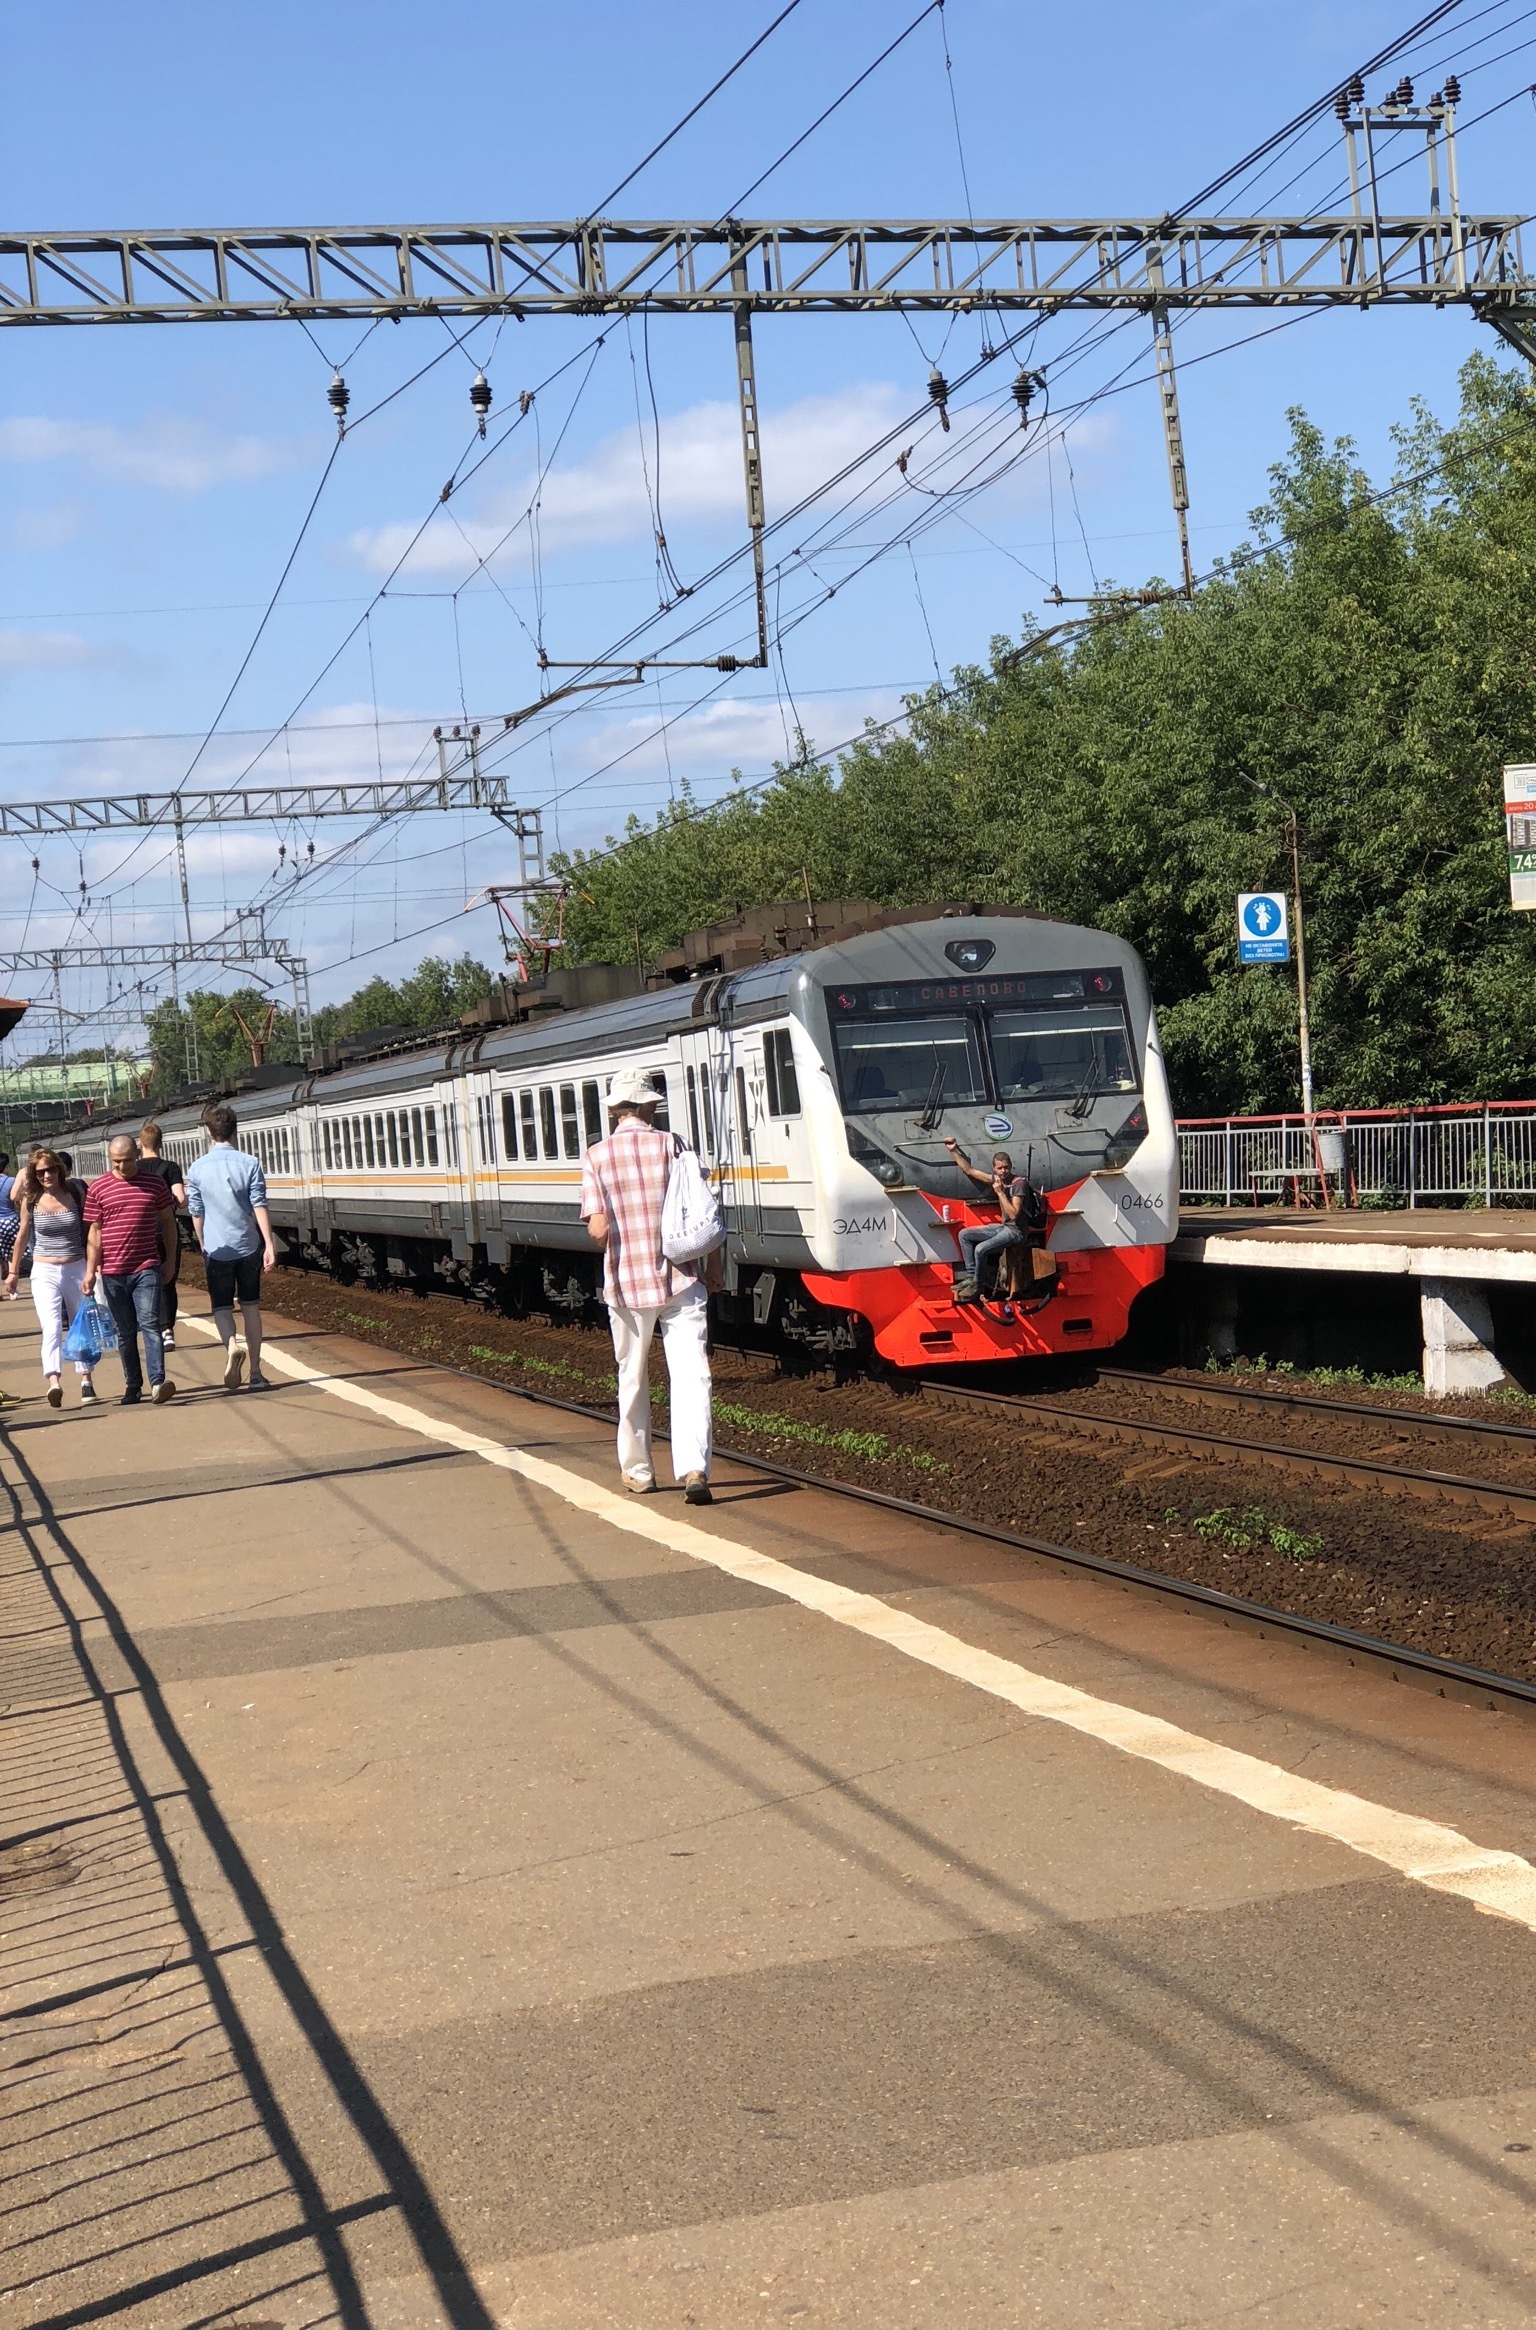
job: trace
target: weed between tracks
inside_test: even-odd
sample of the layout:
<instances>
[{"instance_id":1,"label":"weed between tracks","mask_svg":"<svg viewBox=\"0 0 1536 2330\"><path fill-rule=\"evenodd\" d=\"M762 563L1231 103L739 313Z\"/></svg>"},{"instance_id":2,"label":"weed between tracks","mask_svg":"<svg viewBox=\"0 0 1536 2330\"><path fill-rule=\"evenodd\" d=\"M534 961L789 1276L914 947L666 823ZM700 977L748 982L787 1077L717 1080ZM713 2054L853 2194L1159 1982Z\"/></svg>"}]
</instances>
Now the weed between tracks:
<instances>
[{"instance_id":1,"label":"weed between tracks","mask_svg":"<svg viewBox=\"0 0 1536 2330\"><path fill-rule=\"evenodd\" d=\"M1266 1545L1287 1559L1302 1562L1318 1559L1325 1543L1321 1532L1303 1532L1270 1515L1261 1505L1242 1508L1222 1505L1207 1513L1191 1515L1189 1525L1198 1537L1247 1552ZM1182 1518L1177 1508L1169 1508L1164 1515L1165 1525L1178 1525Z\"/></svg>"},{"instance_id":2,"label":"weed between tracks","mask_svg":"<svg viewBox=\"0 0 1536 2330\"><path fill-rule=\"evenodd\" d=\"M716 1398L713 1403L715 1421L762 1436L772 1444L795 1443L835 1450L879 1465L892 1463L922 1472L945 1473L949 1468L930 1453L894 1443L878 1432L834 1428ZM614 1371L596 1374L525 1353L471 1344L467 1349L471 1358L493 1361L534 1377L613 1394L618 1386ZM656 1385L650 1393L653 1407L665 1407L668 1395L665 1385Z\"/></svg>"},{"instance_id":3,"label":"weed between tracks","mask_svg":"<svg viewBox=\"0 0 1536 2330\"><path fill-rule=\"evenodd\" d=\"M1420 1374L1371 1374L1356 1366L1338 1368L1323 1366L1301 1368L1291 1361L1271 1362L1263 1355L1226 1361L1208 1357L1204 1364L1205 1374L1236 1379L1274 1379L1303 1388L1358 1389L1389 1392L1404 1396L1423 1396L1424 1384Z\"/></svg>"}]
</instances>

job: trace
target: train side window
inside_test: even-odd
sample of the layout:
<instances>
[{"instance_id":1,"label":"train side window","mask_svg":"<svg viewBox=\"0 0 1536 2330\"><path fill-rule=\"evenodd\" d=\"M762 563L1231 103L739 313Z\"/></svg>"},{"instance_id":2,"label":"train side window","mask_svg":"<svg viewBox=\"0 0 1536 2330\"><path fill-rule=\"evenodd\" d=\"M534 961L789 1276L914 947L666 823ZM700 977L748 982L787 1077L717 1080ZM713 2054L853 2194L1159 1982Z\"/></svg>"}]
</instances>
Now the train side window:
<instances>
[{"instance_id":1,"label":"train side window","mask_svg":"<svg viewBox=\"0 0 1536 2330\"><path fill-rule=\"evenodd\" d=\"M294 1171L298 1145L298 1134L296 1126L291 1135L285 1128L281 1135L281 1143L284 1173L289 1173Z\"/></svg>"},{"instance_id":2,"label":"train side window","mask_svg":"<svg viewBox=\"0 0 1536 2330\"><path fill-rule=\"evenodd\" d=\"M375 1112L373 1120L375 1131L376 1156L378 1168L382 1171L386 1164L386 1137L384 1112Z\"/></svg>"},{"instance_id":3,"label":"train side window","mask_svg":"<svg viewBox=\"0 0 1536 2330\"><path fill-rule=\"evenodd\" d=\"M553 1087L539 1087L538 1097L542 1142L542 1153L546 1161L558 1157L557 1126L555 1096Z\"/></svg>"},{"instance_id":4,"label":"train side window","mask_svg":"<svg viewBox=\"0 0 1536 2330\"><path fill-rule=\"evenodd\" d=\"M575 1084L562 1084L559 1089L563 1152L567 1159L577 1159L581 1153L581 1135Z\"/></svg>"},{"instance_id":5,"label":"train side window","mask_svg":"<svg viewBox=\"0 0 1536 2330\"><path fill-rule=\"evenodd\" d=\"M363 1145L366 1164L370 1170L375 1169L376 1163L374 1141L374 1122L371 1114L365 1114L362 1119Z\"/></svg>"},{"instance_id":6,"label":"train side window","mask_svg":"<svg viewBox=\"0 0 1536 2330\"><path fill-rule=\"evenodd\" d=\"M325 1168L329 1171L333 1166L331 1128L329 1120L322 1120L321 1134L322 1157Z\"/></svg>"},{"instance_id":7,"label":"train side window","mask_svg":"<svg viewBox=\"0 0 1536 2330\"><path fill-rule=\"evenodd\" d=\"M659 1130L670 1130L669 1093L669 1082L664 1070L657 1069L650 1072L658 1091L658 1104L652 1121Z\"/></svg>"},{"instance_id":8,"label":"train side window","mask_svg":"<svg viewBox=\"0 0 1536 2330\"><path fill-rule=\"evenodd\" d=\"M800 1114L800 1099L790 1029L781 1028L768 1031L764 1039L764 1063L769 1113L776 1117L792 1117Z\"/></svg>"},{"instance_id":9,"label":"train side window","mask_svg":"<svg viewBox=\"0 0 1536 2330\"><path fill-rule=\"evenodd\" d=\"M424 1111L427 1159L428 1165L437 1166L440 1162L437 1123L437 1113L435 1107L428 1105Z\"/></svg>"},{"instance_id":10,"label":"train side window","mask_svg":"<svg viewBox=\"0 0 1536 2330\"><path fill-rule=\"evenodd\" d=\"M415 1164L419 1167L424 1166L426 1161L421 1107L417 1106L410 1110L412 1144Z\"/></svg>"},{"instance_id":11,"label":"train side window","mask_svg":"<svg viewBox=\"0 0 1536 2330\"><path fill-rule=\"evenodd\" d=\"M525 1161L536 1161L538 1154L535 1095L531 1089L525 1089L518 1095L522 1138L522 1153Z\"/></svg>"},{"instance_id":12,"label":"train side window","mask_svg":"<svg viewBox=\"0 0 1536 2330\"><path fill-rule=\"evenodd\" d=\"M701 1101L706 1155L713 1159L716 1152L716 1145L713 1096L710 1070L707 1065L701 1077Z\"/></svg>"},{"instance_id":13,"label":"train side window","mask_svg":"<svg viewBox=\"0 0 1536 2330\"><path fill-rule=\"evenodd\" d=\"M581 1085L585 1143L588 1147L603 1138L603 1124L601 1102L598 1084L595 1080L587 1080Z\"/></svg>"},{"instance_id":14,"label":"train side window","mask_svg":"<svg viewBox=\"0 0 1536 2330\"><path fill-rule=\"evenodd\" d=\"M351 1171L353 1162L350 1123L344 1118L337 1121L337 1137L341 1146L341 1153L346 1171Z\"/></svg>"},{"instance_id":15,"label":"train side window","mask_svg":"<svg viewBox=\"0 0 1536 2330\"><path fill-rule=\"evenodd\" d=\"M386 1128L389 1162L392 1168L397 1168L400 1162L398 1136L398 1128L395 1114L391 1109L386 1116Z\"/></svg>"},{"instance_id":16,"label":"train side window","mask_svg":"<svg viewBox=\"0 0 1536 2330\"><path fill-rule=\"evenodd\" d=\"M460 1165L459 1129L456 1105L452 1100L444 1103L442 1111L444 1145L449 1165L456 1168Z\"/></svg>"},{"instance_id":17,"label":"train side window","mask_svg":"<svg viewBox=\"0 0 1536 2330\"><path fill-rule=\"evenodd\" d=\"M501 1107L504 1154L509 1161L516 1161L519 1154L517 1126L516 1096L509 1092L502 1095Z\"/></svg>"},{"instance_id":18,"label":"train side window","mask_svg":"<svg viewBox=\"0 0 1536 2330\"><path fill-rule=\"evenodd\" d=\"M738 1128L742 1157L747 1158L751 1153L751 1134L746 1082L744 1069L738 1066L735 1071L735 1086Z\"/></svg>"},{"instance_id":19,"label":"train side window","mask_svg":"<svg viewBox=\"0 0 1536 2330\"><path fill-rule=\"evenodd\" d=\"M411 1127L411 1114L407 1108L402 1107L398 1111L398 1127L401 1161L404 1169L409 1170L412 1160Z\"/></svg>"},{"instance_id":20,"label":"train side window","mask_svg":"<svg viewBox=\"0 0 1536 2330\"><path fill-rule=\"evenodd\" d=\"M690 1063L685 1070L685 1084L688 1115L692 1145L697 1153L700 1149L700 1125L697 1089L697 1078L694 1066Z\"/></svg>"}]
</instances>

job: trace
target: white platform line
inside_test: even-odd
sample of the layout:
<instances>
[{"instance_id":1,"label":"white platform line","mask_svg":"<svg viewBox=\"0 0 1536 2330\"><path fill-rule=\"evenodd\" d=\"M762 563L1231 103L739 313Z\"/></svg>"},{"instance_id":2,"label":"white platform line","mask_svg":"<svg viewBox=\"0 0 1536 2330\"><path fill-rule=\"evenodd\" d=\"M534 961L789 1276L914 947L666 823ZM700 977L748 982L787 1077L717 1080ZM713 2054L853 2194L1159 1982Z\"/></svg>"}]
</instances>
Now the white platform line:
<instances>
[{"instance_id":1,"label":"white platform line","mask_svg":"<svg viewBox=\"0 0 1536 2330\"><path fill-rule=\"evenodd\" d=\"M1096 1697L971 1644L876 1597L832 1583L671 1514L664 1505L601 1486L557 1464L435 1417L350 1379L327 1375L268 1343L262 1363L402 1428L507 1470L616 1528L765 1589L1045 1721L1054 1722L1315 1835L1351 1848L1434 1890L1451 1893L1536 1931L1536 1867L1514 1853L1480 1846L1456 1830L1326 1786L1127 1706ZM188 1319L202 1333L213 1334L210 1322Z\"/></svg>"}]
</instances>

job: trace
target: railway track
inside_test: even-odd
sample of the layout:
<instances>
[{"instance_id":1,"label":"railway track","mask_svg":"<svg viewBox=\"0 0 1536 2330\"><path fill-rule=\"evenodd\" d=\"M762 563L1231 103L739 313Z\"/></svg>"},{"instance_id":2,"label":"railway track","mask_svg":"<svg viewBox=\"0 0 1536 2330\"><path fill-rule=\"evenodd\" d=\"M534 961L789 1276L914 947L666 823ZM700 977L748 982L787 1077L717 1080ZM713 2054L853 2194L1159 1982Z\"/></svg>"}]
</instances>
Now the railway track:
<instances>
[{"instance_id":1,"label":"railway track","mask_svg":"<svg viewBox=\"0 0 1536 2330\"><path fill-rule=\"evenodd\" d=\"M715 1454L742 1468L954 1531L1050 1563L1066 1574L1090 1574L1164 1606L1179 1605L1244 1631L1281 1636L1339 1655L1349 1664L1491 1711L1516 1712L1536 1719L1536 1684L1400 1645L1361 1632L1273 1609L1267 1605L1071 1546L1040 1539L874 1489L790 1467L770 1459L718 1446ZM443 1372L513 1391L517 1398L612 1425L616 1410L519 1384L514 1387L477 1369L443 1366ZM974 1394L978 1404L1001 1400L1007 1405L1006 1395ZM968 1396L957 1390L947 1395L961 1401Z\"/></svg>"},{"instance_id":2,"label":"railway track","mask_svg":"<svg viewBox=\"0 0 1536 2330\"><path fill-rule=\"evenodd\" d=\"M1030 1396L925 1382L921 1396L926 1404L972 1409L1068 1430L1070 1434L1125 1445L1141 1445L1199 1457L1223 1458L1286 1473L1469 1506L1496 1516L1536 1524L1536 1486L1525 1488L1441 1470L1404 1466L1366 1455L1341 1455L1128 1416L1113 1415L1048 1395ZM1412 1412L1354 1408L1348 1403L1314 1402L1319 1407L1346 1410L1355 1422L1421 1422ZM1130 1376L1128 1371L1099 1370L1101 1376L1161 1385L1163 1378ZM1521 1439L1536 1439L1526 1427L1511 1427ZM1283 1395L1274 1402L1282 1408L1292 1403Z\"/></svg>"},{"instance_id":3,"label":"railway track","mask_svg":"<svg viewBox=\"0 0 1536 2330\"><path fill-rule=\"evenodd\" d=\"M1291 1390L1263 1388L1219 1378L1197 1381L1149 1371L1100 1366L1095 1371L1100 1382L1120 1383L1218 1407L1244 1403L1253 1408L1341 1416L1356 1422L1402 1424L1411 1428L1536 1445L1536 1426L1383 1406Z\"/></svg>"}]
</instances>

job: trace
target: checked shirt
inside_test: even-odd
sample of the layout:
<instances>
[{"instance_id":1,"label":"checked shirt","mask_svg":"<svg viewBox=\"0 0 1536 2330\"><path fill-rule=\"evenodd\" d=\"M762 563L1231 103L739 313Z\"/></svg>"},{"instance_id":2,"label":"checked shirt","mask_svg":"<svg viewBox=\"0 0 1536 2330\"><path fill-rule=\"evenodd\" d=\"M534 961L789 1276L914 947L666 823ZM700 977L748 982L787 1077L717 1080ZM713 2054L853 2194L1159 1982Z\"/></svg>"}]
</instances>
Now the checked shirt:
<instances>
[{"instance_id":1,"label":"checked shirt","mask_svg":"<svg viewBox=\"0 0 1536 2330\"><path fill-rule=\"evenodd\" d=\"M675 1137L632 1117L621 1118L610 1136L587 1149L583 1163L581 1214L584 1220L600 1210L611 1225L604 1261L604 1298L608 1304L635 1311L658 1310L697 1282L698 1272L667 1261L661 1247L661 1223L665 1195L677 1144Z\"/></svg>"}]
</instances>

